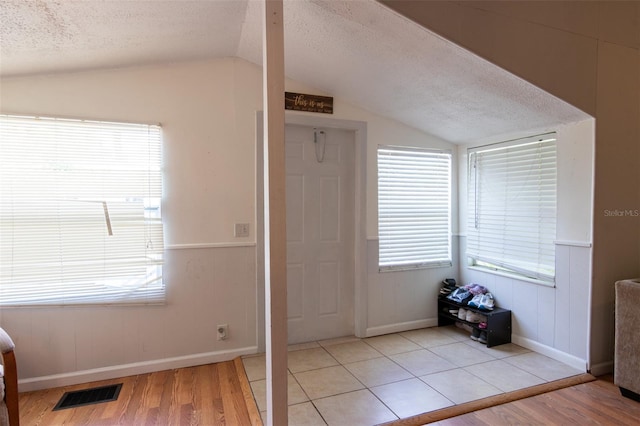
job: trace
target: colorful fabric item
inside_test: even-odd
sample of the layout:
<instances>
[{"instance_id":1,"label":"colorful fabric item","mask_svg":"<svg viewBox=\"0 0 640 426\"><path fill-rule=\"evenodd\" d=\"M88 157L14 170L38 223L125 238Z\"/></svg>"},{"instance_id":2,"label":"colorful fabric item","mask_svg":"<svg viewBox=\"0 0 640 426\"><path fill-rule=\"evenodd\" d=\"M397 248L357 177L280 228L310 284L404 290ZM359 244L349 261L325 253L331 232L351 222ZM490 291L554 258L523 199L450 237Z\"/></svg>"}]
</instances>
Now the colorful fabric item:
<instances>
[{"instance_id":1,"label":"colorful fabric item","mask_svg":"<svg viewBox=\"0 0 640 426\"><path fill-rule=\"evenodd\" d=\"M464 286L465 290L466 288L471 294L475 295L484 294L488 292L487 288L481 285L473 283Z\"/></svg>"},{"instance_id":2,"label":"colorful fabric item","mask_svg":"<svg viewBox=\"0 0 640 426\"><path fill-rule=\"evenodd\" d=\"M457 288L447 296L447 298L458 303L466 303L467 300L472 297L471 293L467 290L466 289L461 287L462 288Z\"/></svg>"}]
</instances>

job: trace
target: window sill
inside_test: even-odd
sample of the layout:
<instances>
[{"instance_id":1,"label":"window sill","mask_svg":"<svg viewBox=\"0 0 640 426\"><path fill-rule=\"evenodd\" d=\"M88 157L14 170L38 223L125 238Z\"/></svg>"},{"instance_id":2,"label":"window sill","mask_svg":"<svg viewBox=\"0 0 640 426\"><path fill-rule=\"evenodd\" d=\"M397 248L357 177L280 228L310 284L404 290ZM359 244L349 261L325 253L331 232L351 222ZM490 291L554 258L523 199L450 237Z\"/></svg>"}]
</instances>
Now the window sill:
<instances>
[{"instance_id":1,"label":"window sill","mask_svg":"<svg viewBox=\"0 0 640 426\"><path fill-rule=\"evenodd\" d=\"M555 282L544 281L544 280L527 277L519 274L506 272L480 266L467 266L468 269L500 276L520 281L552 288L556 288Z\"/></svg>"},{"instance_id":2,"label":"window sill","mask_svg":"<svg viewBox=\"0 0 640 426\"><path fill-rule=\"evenodd\" d=\"M452 267L452 263L439 263L441 264L423 265L417 265L395 266L379 267L378 270L379 273L396 272L403 272L417 270L425 269L444 268L448 268Z\"/></svg>"}]
</instances>

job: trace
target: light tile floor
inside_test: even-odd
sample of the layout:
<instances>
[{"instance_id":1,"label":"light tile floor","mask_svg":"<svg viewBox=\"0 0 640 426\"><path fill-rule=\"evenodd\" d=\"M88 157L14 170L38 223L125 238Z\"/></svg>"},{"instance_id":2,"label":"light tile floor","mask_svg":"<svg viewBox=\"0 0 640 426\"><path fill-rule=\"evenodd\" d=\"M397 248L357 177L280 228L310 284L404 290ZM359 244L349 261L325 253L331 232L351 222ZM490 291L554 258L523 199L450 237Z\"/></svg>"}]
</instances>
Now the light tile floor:
<instances>
[{"instance_id":1,"label":"light tile floor","mask_svg":"<svg viewBox=\"0 0 640 426\"><path fill-rule=\"evenodd\" d=\"M363 339L349 337L289 346L288 361L289 376L288 381L289 425L358 425L369 426L548 382L583 373L555 360L513 344L502 345L491 348L470 339L468 332L452 326L417 330ZM265 355L261 354L244 357L243 362L257 405L266 420L265 385Z\"/></svg>"}]
</instances>

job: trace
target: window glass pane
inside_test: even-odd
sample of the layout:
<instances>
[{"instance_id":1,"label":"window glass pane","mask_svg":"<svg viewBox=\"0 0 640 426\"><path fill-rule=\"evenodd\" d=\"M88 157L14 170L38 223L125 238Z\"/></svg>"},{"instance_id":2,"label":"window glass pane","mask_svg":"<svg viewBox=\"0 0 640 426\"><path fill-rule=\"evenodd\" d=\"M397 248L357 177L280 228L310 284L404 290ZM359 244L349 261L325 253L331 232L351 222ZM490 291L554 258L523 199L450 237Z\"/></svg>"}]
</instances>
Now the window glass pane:
<instances>
[{"instance_id":1,"label":"window glass pane","mask_svg":"<svg viewBox=\"0 0 640 426\"><path fill-rule=\"evenodd\" d=\"M378 151L378 220L379 242L379 266L381 270L442 266L451 266L450 229L451 153L403 147L379 146Z\"/></svg>"},{"instance_id":2,"label":"window glass pane","mask_svg":"<svg viewBox=\"0 0 640 426\"><path fill-rule=\"evenodd\" d=\"M160 208L162 186L161 165L161 132L159 126L0 115L0 291L0 305L13 306L40 304L60 305L94 303L157 303L164 301L164 286L162 280L163 246L163 231Z\"/></svg>"},{"instance_id":3,"label":"window glass pane","mask_svg":"<svg viewBox=\"0 0 640 426\"><path fill-rule=\"evenodd\" d=\"M506 143L469 149L468 225L467 254L475 265L484 266L547 281L553 281L555 276L556 194L556 144L555 133Z\"/></svg>"}]
</instances>

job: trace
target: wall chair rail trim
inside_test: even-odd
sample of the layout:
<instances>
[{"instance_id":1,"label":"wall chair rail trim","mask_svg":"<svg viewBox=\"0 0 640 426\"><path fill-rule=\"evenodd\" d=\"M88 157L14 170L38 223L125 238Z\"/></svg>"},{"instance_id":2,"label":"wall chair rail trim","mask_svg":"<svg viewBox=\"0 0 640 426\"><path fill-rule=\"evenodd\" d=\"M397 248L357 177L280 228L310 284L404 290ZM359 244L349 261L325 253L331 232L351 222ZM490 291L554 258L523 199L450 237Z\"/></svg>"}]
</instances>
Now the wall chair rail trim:
<instances>
[{"instance_id":1,"label":"wall chair rail trim","mask_svg":"<svg viewBox=\"0 0 640 426\"><path fill-rule=\"evenodd\" d=\"M225 248L246 247L255 247L257 242L221 242L219 243L200 243L178 244L166 244L164 249L170 250L193 249Z\"/></svg>"}]
</instances>

